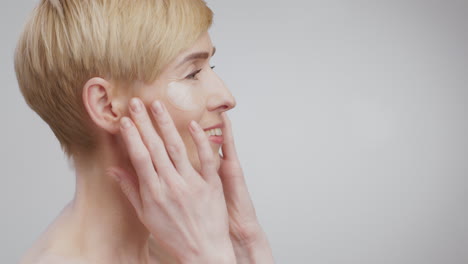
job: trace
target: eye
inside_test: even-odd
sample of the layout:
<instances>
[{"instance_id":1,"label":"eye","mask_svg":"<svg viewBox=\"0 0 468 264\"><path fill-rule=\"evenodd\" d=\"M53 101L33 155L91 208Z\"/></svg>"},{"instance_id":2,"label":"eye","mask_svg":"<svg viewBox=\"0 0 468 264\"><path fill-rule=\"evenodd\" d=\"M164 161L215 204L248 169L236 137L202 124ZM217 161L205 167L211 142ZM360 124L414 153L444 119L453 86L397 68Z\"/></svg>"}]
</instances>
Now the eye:
<instances>
[{"instance_id":1,"label":"eye","mask_svg":"<svg viewBox=\"0 0 468 264\"><path fill-rule=\"evenodd\" d=\"M186 79L191 79L191 80L195 79L196 75L202 70L200 69L186 76Z\"/></svg>"},{"instance_id":2,"label":"eye","mask_svg":"<svg viewBox=\"0 0 468 264\"><path fill-rule=\"evenodd\" d=\"M186 76L185 79L195 80L196 79L196 75L201 72L202 69L198 69L200 70L197 70ZM214 66L210 66L211 69L213 69L216 67Z\"/></svg>"}]
</instances>

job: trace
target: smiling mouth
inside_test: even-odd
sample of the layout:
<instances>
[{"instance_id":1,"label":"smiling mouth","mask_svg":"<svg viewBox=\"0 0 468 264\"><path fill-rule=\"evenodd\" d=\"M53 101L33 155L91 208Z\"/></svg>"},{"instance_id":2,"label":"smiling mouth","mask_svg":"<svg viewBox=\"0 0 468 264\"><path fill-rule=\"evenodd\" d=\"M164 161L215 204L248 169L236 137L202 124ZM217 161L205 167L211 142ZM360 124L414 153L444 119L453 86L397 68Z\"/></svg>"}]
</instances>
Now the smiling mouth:
<instances>
[{"instance_id":1,"label":"smiling mouth","mask_svg":"<svg viewBox=\"0 0 468 264\"><path fill-rule=\"evenodd\" d=\"M224 139L222 135L222 131L221 128L215 128L205 131L206 135L207 133L208 139L212 142L213 142L217 144L222 144Z\"/></svg>"},{"instance_id":2,"label":"smiling mouth","mask_svg":"<svg viewBox=\"0 0 468 264\"><path fill-rule=\"evenodd\" d=\"M214 128L212 129L206 130L205 133L209 136L222 136L222 132L221 128Z\"/></svg>"},{"instance_id":3,"label":"smiling mouth","mask_svg":"<svg viewBox=\"0 0 468 264\"><path fill-rule=\"evenodd\" d=\"M208 140L216 144L223 144L224 140L222 127L223 129L224 125L223 123L220 123L213 126L208 127L204 129L205 133L208 138Z\"/></svg>"},{"instance_id":4,"label":"smiling mouth","mask_svg":"<svg viewBox=\"0 0 468 264\"><path fill-rule=\"evenodd\" d=\"M223 126L223 122L218 124L204 129L205 133L210 141L217 144L223 144L224 139L222 131Z\"/></svg>"}]
</instances>

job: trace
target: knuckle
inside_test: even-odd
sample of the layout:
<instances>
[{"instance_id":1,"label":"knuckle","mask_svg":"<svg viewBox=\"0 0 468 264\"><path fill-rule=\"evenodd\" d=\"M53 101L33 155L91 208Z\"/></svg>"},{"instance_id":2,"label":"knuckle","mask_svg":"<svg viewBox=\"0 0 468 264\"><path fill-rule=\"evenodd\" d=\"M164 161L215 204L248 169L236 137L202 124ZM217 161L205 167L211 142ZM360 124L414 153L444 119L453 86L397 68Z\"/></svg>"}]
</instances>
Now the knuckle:
<instances>
[{"instance_id":1,"label":"knuckle","mask_svg":"<svg viewBox=\"0 0 468 264\"><path fill-rule=\"evenodd\" d=\"M219 189L219 185L217 185L214 181L212 182L208 182L207 186L204 188L203 189L203 193L209 194L216 193Z\"/></svg>"},{"instance_id":2,"label":"knuckle","mask_svg":"<svg viewBox=\"0 0 468 264\"><path fill-rule=\"evenodd\" d=\"M204 162L206 167L210 167L211 168L214 164L215 160L213 156L211 155L205 155L204 159L203 157L203 162Z\"/></svg>"},{"instance_id":3,"label":"knuckle","mask_svg":"<svg viewBox=\"0 0 468 264\"><path fill-rule=\"evenodd\" d=\"M158 151L159 147L157 143L154 141L150 141L152 142L149 142L147 147L149 152L152 153L156 153L154 152Z\"/></svg>"},{"instance_id":4,"label":"knuckle","mask_svg":"<svg viewBox=\"0 0 468 264\"><path fill-rule=\"evenodd\" d=\"M133 160L138 164L142 164L148 162L149 158L149 154L148 151L136 151L133 155Z\"/></svg>"},{"instance_id":5,"label":"knuckle","mask_svg":"<svg viewBox=\"0 0 468 264\"><path fill-rule=\"evenodd\" d=\"M182 210L183 208L187 207L186 202L181 198L176 198L172 200L172 206L174 206L179 209L177 210Z\"/></svg>"},{"instance_id":6,"label":"knuckle","mask_svg":"<svg viewBox=\"0 0 468 264\"><path fill-rule=\"evenodd\" d=\"M233 224L232 227L235 231L233 233L235 239L239 242L244 245L249 245L253 243L257 238L258 236L258 232L259 228L257 223L252 221L251 223L242 223Z\"/></svg>"},{"instance_id":7,"label":"knuckle","mask_svg":"<svg viewBox=\"0 0 468 264\"><path fill-rule=\"evenodd\" d=\"M170 177L174 170L174 167L170 161L169 162L170 164L163 163L161 162L156 164L157 169L163 174L169 174L169 178Z\"/></svg>"},{"instance_id":8,"label":"knuckle","mask_svg":"<svg viewBox=\"0 0 468 264\"><path fill-rule=\"evenodd\" d=\"M189 191L188 189L188 194L190 197L194 197L196 199L200 199L205 196L206 196L207 193L209 193L209 189L206 188L205 184L201 184L197 185L194 185Z\"/></svg>"},{"instance_id":9,"label":"knuckle","mask_svg":"<svg viewBox=\"0 0 468 264\"><path fill-rule=\"evenodd\" d=\"M142 202L143 210L147 210L148 208L148 206L155 205L153 204L157 203L154 198L153 195L142 195Z\"/></svg>"},{"instance_id":10,"label":"knuckle","mask_svg":"<svg viewBox=\"0 0 468 264\"><path fill-rule=\"evenodd\" d=\"M184 205L186 202L185 203L185 198L189 196L189 191L185 190L184 189L184 188L177 184L175 184L171 186L170 194L169 197L171 201L171 203L180 207Z\"/></svg>"},{"instance_id":11,"label":"knuckle","mask_svg":"<svg viewBox=\"0 0 468 264\"><path fill-rule=\"evenodd\" d=\"M214 166L208 165L209 166L205 166L204 171L205 177L209 177L213 175L215 171L215 170ZM213 178L212 176L211 178Z\"/></svg>"},{"instance_id":12,"label":"knuckle","mask_svg":"<svg viewBox=\"0 0 468 264\"><path fill-rule=\"evenodd\" d=\"M149 192L144 195L142 195L143 204L147 207L149 206L160 205L162 201L162 197L161 194L153 191Z\"/></svg>"},{"instance_id":13,"label":"knuckle","mask_svg":"<svg viewBox=\"0 0 468 264\"><path fill-rule=\"evenodd\" d=\"M218 177L213 177L213 179L210 185L213 189L214 190L219 190L223 188L222 182L220 178Z\"/></svg>"},{"instance_id":14,"label":"knuckle","mask_svg":"<svg viewBox=\"0 0 468 264\"><path fill-rule=\"evenodd\" d=\"M183 152L183 147L179 144L166 144L166 149L170 156L174 158L174 157L178 157L182 156Z\"/></svg>"},{"instance_id":15,"label":"knuckle","mask_svg":"<svg viewBox=\"0 0 468 264\"><path fill-rule=\"evenodd\" d=\"M160 117L159 122L160 126L166 127L170 126L171 122L171 120L166 116L164 115Z\"/></svg>"}]
</instances>

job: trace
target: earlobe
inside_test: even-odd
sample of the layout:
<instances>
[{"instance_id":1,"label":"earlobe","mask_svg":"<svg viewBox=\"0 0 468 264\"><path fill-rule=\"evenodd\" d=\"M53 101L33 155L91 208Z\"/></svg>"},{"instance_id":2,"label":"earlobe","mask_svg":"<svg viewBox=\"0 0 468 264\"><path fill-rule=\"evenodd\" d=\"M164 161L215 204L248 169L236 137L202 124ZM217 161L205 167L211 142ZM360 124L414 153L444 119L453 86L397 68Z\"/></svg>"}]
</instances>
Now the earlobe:
<instances>
[{"instance_id":1,"label":"earlobe","mask_svg":"<svg viewBox=\"0 0 468 264\"><path fill-rule=\"evenodd\" d=\"M83 88L82 100L86 110L91 119L96 126L112 134L115 134L119 132L119 121L122 116L121 104L118 98L114 96L115 93L113 85L108 81L101 78L96 77L87 81Z\"/></svg>"}]
</instances>

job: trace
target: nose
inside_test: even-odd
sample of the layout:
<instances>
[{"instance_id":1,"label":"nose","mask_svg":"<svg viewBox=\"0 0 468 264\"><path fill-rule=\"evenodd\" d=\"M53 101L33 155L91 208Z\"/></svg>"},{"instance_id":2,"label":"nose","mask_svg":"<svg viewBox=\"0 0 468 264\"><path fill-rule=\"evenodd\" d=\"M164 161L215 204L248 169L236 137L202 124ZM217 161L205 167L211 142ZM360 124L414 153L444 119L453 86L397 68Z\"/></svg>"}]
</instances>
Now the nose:
<instances>
[{"instance_id":1,"label":"nose","mask_svg":"<svg viewBox=\"0 0 468 264\"><path fill-rule=\"evenodd\" d=\"M213 77L210 87L210 96L208 97L207 106L208 111L217 111L222 112L230 110L236 106L236 100L223 81L218 75L214 73L212 79Z\"/></svg>"}]
</instances>

